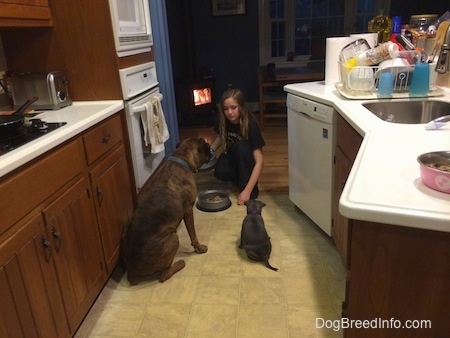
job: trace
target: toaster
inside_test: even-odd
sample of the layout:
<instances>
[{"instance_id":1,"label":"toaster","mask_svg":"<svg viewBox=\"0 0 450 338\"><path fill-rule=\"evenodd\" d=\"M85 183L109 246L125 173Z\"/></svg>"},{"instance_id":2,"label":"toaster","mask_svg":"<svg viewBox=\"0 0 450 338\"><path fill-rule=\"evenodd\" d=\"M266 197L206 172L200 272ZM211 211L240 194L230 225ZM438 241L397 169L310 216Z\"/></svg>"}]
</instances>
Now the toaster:
<instances>
[{"instance_id":1,"label":"toaster","mask_svg":"<svg viewBox=\"0 0 450 338\"><path fill-rule=\"evenodd\" d=\"M29 107L33 109L52 110L56 110L72 104L72 101L68 89L68 82L64 74L60 71L54 71L47 73L16 73L11 78L11 91L15 109L19 108L28 98L34 96L38 97L38 100Z\"/></svg>"}]
</instances>

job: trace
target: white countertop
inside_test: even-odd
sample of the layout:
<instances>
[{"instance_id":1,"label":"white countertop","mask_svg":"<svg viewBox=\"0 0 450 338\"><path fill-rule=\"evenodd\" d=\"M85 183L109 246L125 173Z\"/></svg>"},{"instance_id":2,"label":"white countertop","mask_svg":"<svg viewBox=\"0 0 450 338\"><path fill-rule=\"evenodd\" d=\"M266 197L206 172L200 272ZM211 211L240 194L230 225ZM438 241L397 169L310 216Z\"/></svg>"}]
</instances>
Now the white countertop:
<instances>
[{"instance_id":1,"label":"white countertop","mask_svg":"<svg viewBox=\"0 0 450 338\"><path fill-rule=\"evenodd\" d=\"M450 127L439 130L425 130L424 124L399 124L382 121L360 104L367 102L374 102L374 100L349 100L340 95L333 86L325 86L323 81L285 85L284 90L290 93L332 106L353 126L364 139L341 196L339 207L341 214L349 218L411 227L423 229L450 232L450 195L430 189L421 182L419 165L416 159L420 154L433 151L450 151ZM450 89L445 87L445 95L429 99L450 102Z\"/></svg>"},{"instance_id":2,"label":"white countertop","mask_svg":"<svg viewBox=\"0 0 450 338\"><path fill-rule=\"evenodd\" d=\"M122 100L111 100L109 101L82 101L75 102L71 105L58 110L51 110L42 111L41 115L35 117L47 122L67 122L67 124L45 135L1 156L0 157L0 177L1 177L24 164L55 147L119 111L124 108L124 104Z\"/></svg>"}]
</instances>

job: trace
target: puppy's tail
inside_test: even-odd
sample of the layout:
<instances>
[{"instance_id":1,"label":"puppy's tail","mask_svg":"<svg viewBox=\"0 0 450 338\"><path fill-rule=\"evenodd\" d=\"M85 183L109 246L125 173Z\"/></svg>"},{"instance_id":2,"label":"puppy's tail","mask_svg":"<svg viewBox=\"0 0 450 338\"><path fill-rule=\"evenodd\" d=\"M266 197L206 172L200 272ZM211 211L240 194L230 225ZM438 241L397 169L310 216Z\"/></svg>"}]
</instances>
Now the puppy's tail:
<instances>
[{"instance_id":1,"label":"puppy's tail","mask_svg":"<svg viewBox=\"0 0 450 338\"><path fill-rule=\"evenodd\" d=\"M277 271L278 271L278 268L276 268L270 265L269 261L267 260L269 259L265 259L264 262L266 266L267 267L272 270Z\"/></svg>"}]
</instances>

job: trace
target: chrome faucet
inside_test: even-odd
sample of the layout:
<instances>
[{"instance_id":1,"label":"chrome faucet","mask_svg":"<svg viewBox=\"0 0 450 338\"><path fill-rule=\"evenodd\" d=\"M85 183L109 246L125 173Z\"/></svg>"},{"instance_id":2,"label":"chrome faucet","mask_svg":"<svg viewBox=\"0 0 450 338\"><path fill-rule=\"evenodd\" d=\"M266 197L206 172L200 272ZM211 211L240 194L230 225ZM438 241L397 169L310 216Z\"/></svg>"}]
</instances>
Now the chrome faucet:
<instances>
[{"instance_id":1,"label":"chrome faucet","mask_svg":"<svg viewBox=\"0 0 450 338\"><path fill-rule=\"evenodd\" d=\"M444 42L443 42L437 63L435 71L440 74L444 74L448 71L449 67L449 63L450 43L450 29L449 31L450 26L449 26L446 31Z\"/></svg>"}]
</instances>

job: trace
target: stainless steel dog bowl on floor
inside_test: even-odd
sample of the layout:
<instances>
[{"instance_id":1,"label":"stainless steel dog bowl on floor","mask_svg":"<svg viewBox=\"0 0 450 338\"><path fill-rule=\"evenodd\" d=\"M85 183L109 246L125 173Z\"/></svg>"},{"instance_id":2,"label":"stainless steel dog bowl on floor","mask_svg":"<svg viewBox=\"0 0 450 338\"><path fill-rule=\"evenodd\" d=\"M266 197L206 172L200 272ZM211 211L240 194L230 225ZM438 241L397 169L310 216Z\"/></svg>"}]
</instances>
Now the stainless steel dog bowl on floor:
<instances>
[{"instance_id":1,"label":"stainless steel dog bowl on floor","mask_svg":"<svg viewBox=\"0 0 450 338\"><path fill-rule=\"evenodd\" d=\"M198 170L198 172L203 172L208 171L214 169L216 165L218 160L214 151L211 148L211 157L210 161L202 165Z\"/></svg>"},{"instance_id":2,"label":"stainless steel dog bowl on floor","mask_svg":"<svg viewBox=\"0 0 450 338\"><path fill-rule=\"evenodd\" d=\"M231 205L231 201L227 192L220 190L207 190L199 193L197 199L197 203L196 205L199 210L207 212L215 212L224 210L228 209Z\"/></svg>"}]
</instances>

